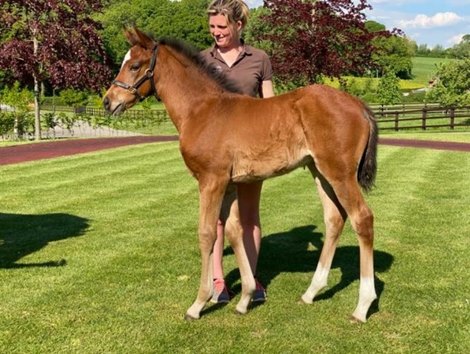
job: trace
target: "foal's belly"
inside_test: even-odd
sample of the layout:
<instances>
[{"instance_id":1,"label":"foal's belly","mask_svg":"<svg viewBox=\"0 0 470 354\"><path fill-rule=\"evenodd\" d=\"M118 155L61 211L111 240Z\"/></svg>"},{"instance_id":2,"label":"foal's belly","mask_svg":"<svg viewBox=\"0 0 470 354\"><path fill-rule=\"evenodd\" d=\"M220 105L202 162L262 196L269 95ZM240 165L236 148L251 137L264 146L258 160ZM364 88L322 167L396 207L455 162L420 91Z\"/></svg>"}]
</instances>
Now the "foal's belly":
<instances>
[{"instance_id":1,"label":"foal's belly","mask_svg":"<svg viewBox=\"0 0 470 354\"><path fill-rule=\"evenodd\" d=\"M311 155L306 151L294 151L286 149L275 153L266 151L248 152L240 152L234 156L231 175L232 181L241 183L257 181L280 175L286 174L299 167L307 165L313 161Z\"/></svg>"}]
</instances>

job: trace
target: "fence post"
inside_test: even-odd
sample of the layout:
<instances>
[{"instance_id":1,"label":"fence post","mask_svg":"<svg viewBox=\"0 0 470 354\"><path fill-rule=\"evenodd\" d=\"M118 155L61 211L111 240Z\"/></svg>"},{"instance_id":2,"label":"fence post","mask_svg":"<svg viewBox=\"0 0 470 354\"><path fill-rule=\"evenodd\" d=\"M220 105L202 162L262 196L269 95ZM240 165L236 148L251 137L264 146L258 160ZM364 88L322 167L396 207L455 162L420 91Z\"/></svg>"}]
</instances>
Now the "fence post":
<instances>
[{"instance_id":1,"label":"fence post","mask_svg":"<svg viewBox=\"0 0 470 354\"><path fill-rule=\"evenodd\" d=\"M427 110L425 106L422 110L422 130L426 130L426 126Z\"/></svg>"},{"instance_id":2,"label":"fence post","mask_svg":"<svg viewBox=\"0 0 470 354\"><path fill-rule=\"evenodd\" d=\"M450 128L453 130L455 126L455 108L450 108Z\"/></svg>"},{"instance_id":3,"label":"fence post","mask_svg":"<svg viewBox=\"0 0 470 354\"><path fill-rule=\"evenodd\" d=\"M398 131L399 129L399 112L395 112L395 131Z\"/></svg>"}]
</instances>

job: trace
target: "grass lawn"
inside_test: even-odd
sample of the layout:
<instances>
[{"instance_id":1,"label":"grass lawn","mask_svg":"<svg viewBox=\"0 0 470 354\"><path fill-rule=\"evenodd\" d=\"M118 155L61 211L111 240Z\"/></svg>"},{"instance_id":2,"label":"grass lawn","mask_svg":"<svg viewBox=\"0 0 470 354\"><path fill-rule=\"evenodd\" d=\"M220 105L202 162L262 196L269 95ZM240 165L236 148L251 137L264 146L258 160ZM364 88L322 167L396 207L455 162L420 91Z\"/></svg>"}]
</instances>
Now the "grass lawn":
<instances>
[{"instance_id":1,"label":"grass lawn","mask_svg":"<svg viewBox=\"0 0 470 354\"><path fill-rule=\"evenodd\" d=\"M380 133L380 136L392 138L403 139L412 139L427 140L448 141L457 142L470 143L470 131L458 132L451 132L445 131L435 132L431 134L427 131L415 131L401 132L385 131Z\"/></svg>"},{"instance_id":2,"label":"grass lawn","mask_svg":"<svg viewBox=\"0 0 470 354\"><path fill-rule=\"evenodd\" d=\"M185 169L176 142L133 146L76 156L0 167L0 352L5 353L305 353L470 353L470 259L468 252L470 229L468 210L470 203L470 153L379 146L377 187L366 197L375 214L376 226L375 259L379 308L364 325L351 325L348 320L358 298L358 252L356 238L348 225L345 230L333 264L328 287L313 305L300 304L298 300L309 284L322 246L324 230L320 205L309 172L302 170L264 183L261 211L264 233L259 268L260 278L268 287L268 303L252 309L245 317L233 314L238 296L225 307L208 307L200 321L184 322L183 315L196 296L199 279L199 255L197 245L197 185ZM227 246L225 260L227 278L233 289L239 292L239 279L233 254Z\"/></svg>"}]
</instances>

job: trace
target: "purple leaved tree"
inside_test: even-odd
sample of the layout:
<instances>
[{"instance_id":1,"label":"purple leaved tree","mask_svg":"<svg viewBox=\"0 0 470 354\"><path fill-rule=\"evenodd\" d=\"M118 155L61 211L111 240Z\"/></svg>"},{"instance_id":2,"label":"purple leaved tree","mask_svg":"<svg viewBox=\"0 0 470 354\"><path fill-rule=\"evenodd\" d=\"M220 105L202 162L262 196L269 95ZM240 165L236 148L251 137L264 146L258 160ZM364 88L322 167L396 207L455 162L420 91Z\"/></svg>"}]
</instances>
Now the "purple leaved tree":
<instances>
[{"instance_id":1,"label":"purple leaved tree","mask_svg":"<svg viewBox=\"0 0 470 354\"><path fill-rule=\"evenodd\" d=\"M97 91L106 85L111 76L110 62L99 34L100 24L93 20L91 16L102 9L102 0L59 0L24 0L8 1L0 0L0 69L4 70L9 78L19 81L24 85L33 85L35 101L35 137L38 141L41 137L40 120L40 106L39 102L41 83L47 81L55 88L62 88L69 87L77 89L89 89Z\"/></svg>"},{"instance_id":2,"label":"purple leaved tree","mask_svg":"<svg viewBox=\"0 0 470 354\"><path fill-rule=\"evenodd\" d=\"M388 37L392 34L387 31L370 33L365 26L366 17L363 11L370 8L366 0L264 0L264 6L269 10L263 19L271 29L262 35L263 39L272 43L272 59L274 70L279 77L288 80L297 80L301 82L312 84L320 81L322 76L334 77L338 78L342 75L350 73L362 73L373 66L372 55L374 48L371 40L380 36Z\"/></svg>"}]
</instances>

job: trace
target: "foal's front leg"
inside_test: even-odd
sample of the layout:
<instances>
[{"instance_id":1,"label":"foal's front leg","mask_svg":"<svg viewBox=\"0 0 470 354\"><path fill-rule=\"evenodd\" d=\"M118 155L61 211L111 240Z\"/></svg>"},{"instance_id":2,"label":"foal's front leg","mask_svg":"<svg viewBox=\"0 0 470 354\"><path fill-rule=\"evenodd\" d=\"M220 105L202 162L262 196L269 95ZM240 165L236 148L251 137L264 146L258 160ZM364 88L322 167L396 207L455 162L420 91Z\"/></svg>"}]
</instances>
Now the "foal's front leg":
<instances>
[{"instance_id":1,"label":"foal's front leg","mask_svg":"<svg viewBox=\"0 0 470 354\"><path fill-rule=\"evenodd\" d=\"M212 295L213 270L212 259L213 248L217 235L217 221L219 216L224 193L227 185L227 182L221 180L216 177L212 177L205 180L200 180L199 186L200 190L200 204L199 227L199 246L201 254L201 272L200 285L197 297L195 301L187 311L185 317L188 320L200 318L200 313Z\"/></svg>"}]
</instances>

